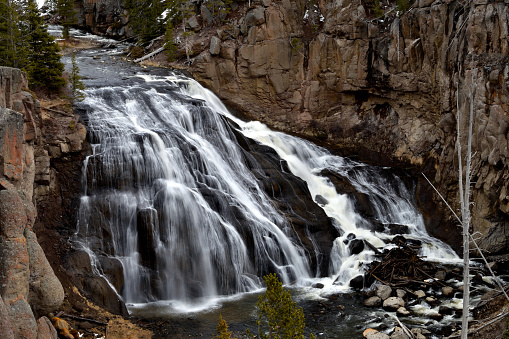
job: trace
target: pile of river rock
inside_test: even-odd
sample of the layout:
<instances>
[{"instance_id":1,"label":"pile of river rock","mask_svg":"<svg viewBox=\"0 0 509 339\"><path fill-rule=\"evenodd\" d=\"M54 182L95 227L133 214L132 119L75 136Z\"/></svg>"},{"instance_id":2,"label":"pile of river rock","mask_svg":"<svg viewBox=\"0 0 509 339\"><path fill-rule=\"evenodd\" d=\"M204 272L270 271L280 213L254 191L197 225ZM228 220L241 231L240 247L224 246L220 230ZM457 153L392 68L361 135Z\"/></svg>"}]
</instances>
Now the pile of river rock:
<instances>
[{"instance_id":1,"label":"pile of river rock","mask_svg":"<svg viewBox=\"0 0 509 339\"><path fill-rule=\"evenodd\" d=\"M411 332L412 336L418 339L422 339L427 338L434 334L447 335L454 331L455 324L449 324L444 327L435 327L436 321L442 320L445 316L450 315L456 317L460 317L462 311L459 304L455 307L451 306L451 298L460 294L462 290L461 285L458 289L445 285L438 289L425 288L429 286L422 284L423 289L414 290L406 287L398 288L392 288L391 286L380 284L376 284L373 288L365 292L365 297L364 306L373 308L382 307L386 312L385 317L392 317L403 318L413 316L430 319L424 326L420 328L404 329L396 326L390 335L380 331L387 332L388 328L384 323L376 329L367 329L364 333L364 337L368 339L407 339L411 337L405 331ZM414 305L421 305L428 310L424 315L411 309ZM445 280L447 272L438 270L437 274L440 275L441 280ZM432 326L433 328L426 328L426 326ZM442 305L449 304L449 306Z\"/></svg>"}]
</instances>

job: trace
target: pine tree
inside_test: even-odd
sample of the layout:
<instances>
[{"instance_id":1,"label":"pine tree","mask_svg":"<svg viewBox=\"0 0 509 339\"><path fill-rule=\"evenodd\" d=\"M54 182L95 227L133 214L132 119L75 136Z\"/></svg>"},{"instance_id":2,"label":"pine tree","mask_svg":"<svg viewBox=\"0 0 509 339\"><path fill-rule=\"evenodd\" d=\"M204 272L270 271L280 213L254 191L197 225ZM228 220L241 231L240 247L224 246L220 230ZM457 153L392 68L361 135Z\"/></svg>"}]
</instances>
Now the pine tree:
<instances>
[{"instance_id":1,"label":"pine tree","mask_svg":"<svg viewBox=\"0 0 509 339\"><path fill-rule=\"evenodd\" d=\"M71 88L71 97L72 101L83 101L85 98L85 92L84 94L85 87L83 83L79 74L79 68L77 65L75 56L74 51L71 56L71 61L72 65L70 77L69 81Z\"/></svg>"},{"instance_id":2,"label":"pine tree","mask_svg":"<svg viewBox=\"0 0 509 339\"><path fill-rule=\"evenodd\" d=\"M77 23L76 12L74 8L74 0L57 0L57 9L59 14L62 18L61 23L63 27L63 38L68 40L69 36L69 31L71 26Z\"/></svg>"},{"instance_id":3,"label":"pine tree","mask_svg":"<svg viewBox=\"0 0 509 339\"><path fill-rule=\"evenodd\" d=\"M35 0L28 0L25 10L21 18L22 24L22 32L24 39L28 44L29 50L27 72L28 70L29 84L32 88L37 87L45 89L51 92L55 92L61 89L65 85L65 81L62 76L64 68L64 64L60 61L59 48L54 39L47 31L47 27L41 17Z\"/></svg>"},{"instance_id":4,"label":"pine tree","mask_svg":"<svg viewBox=\"0 0 509 339\"><path fill-rule=\"evenodd\" d=\"M165 17L162 15L166 8L164 1L142 0L124 0L123 5L129 14L129 26L138 37L141 43L146 43L165 32Z\"/></svg>"},{"instance_id":5,"label":"pine tree","mask_svg":"<svg viewBox=\"0 0 509 339\"><path fill-rule=\"evenodd\" d=\"M228 327L226 322L222 317L222 315L220 315L219 322L217 326L217 336L216 336L212 339L234 339L230 337L233 335L232 334L232 332L228 330Z\"/></svg>"},{"instance_id":6,"label":"pine tree","mask_svg":"<svg viewBox=\"0 0 509 339\"><path fill-rule=\"evenodd\" d=\"M21 38L21 33L17 25L19 20L16 5L12 0L0 0L0 65L12 67L17 67L21 68L25 66L26 62L26 50L24 47L23 41Z\"/></svg>"},{"instance_id":7,"label":"pine tree","mask_svg":"<svg viewBox=\"0 0 509 339\"><path fill-rule=\"evenodd\" d=\"M282 283L275 274L270 274L264 277L267 288L265 294L260 296L256 305L258 309L258 319L257 323L259 328L259 336L263 339L304 339L304 332L305 322L303 310L292 300L290 292L283 289ZM315 338L312 333L309 338Z\"/></svg>"}]
</instances>

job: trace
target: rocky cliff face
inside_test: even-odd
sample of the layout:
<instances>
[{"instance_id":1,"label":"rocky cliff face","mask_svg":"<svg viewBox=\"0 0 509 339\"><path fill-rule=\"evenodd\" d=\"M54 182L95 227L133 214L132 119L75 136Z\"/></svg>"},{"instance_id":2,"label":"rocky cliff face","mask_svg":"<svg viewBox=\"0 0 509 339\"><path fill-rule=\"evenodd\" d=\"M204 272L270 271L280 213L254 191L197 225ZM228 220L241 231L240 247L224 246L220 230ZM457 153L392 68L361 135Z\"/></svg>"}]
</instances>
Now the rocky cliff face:
<instances>
[{"instance_id":1,"label":"rocky cliff face","mask_svg":"<svg viewBox=\"0 0 509 339\"><path fill-rule=\"evenodd\" d=\"M491 253L507 253L509 249L508 145L509 103L508 81L509 74L508 39L509 5L500 1L475 0L470 2L418 0L407 13L388 13L383 19L375 19L369 7L359 0L321 0L315 10L315 22L311 20L304 1L276 1L264 0L242 10L210 39L210 47L195 58L192 68L194 76L239 110L278 129L318 139L329 147L380 165L401 166L411 170L420 177L420 172L425 172L454 207L458 205L457 183L458 171L456 130L459 121L464 155L466 151L467 123L471 96L474 102L473 171L473 232L480 232L480 247ZM430 233L459 247L459 230L454 219L423 179L419 179L417 195L427 219ZM198 16L204 27L208 21Z\"/></svg>"},{"instance_id":2,"label":"rocky cliff face","mask_svg":"<svg viewBox=\"0 0 509 339\"><path fill-rule=\"evenodd\" d=\"M0 317L2 324L2 334L6 333L8 338L35 338L47 328L45 318L40 318L59 308L64 298L64 290L41 246L41 237L37 237L34 230L47 236L51 233L42 222L47 211L43 202L50 200L56 195L61 195L58 177L55 169L51 164L52 159L80 150L86 135L82 125L75 123L76 117L70 115L53 119L50 112L41 111L40 103L28 90L27 75L18 69L0 67L0 258ZM61 214L62 206L55 206L59 209Z\"/></svg>"}]
</instances>

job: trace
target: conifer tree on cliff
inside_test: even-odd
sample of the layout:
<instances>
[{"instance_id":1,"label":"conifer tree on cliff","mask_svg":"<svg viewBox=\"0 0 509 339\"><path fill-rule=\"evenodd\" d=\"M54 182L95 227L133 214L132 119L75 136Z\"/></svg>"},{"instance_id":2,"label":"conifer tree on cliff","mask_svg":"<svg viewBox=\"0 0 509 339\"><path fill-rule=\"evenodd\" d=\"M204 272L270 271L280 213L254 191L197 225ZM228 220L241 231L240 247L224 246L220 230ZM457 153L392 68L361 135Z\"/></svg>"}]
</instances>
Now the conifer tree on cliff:
<instances>
[{"instance_id":1,"label":"conifer tree on cliff","mask_svg":"<svg viewBox=\"0 0 509 339\"><path fill-rule=\"evenodd\" d=\"M64 64L60 61L59 48L54 39L47 31L47 27L41 17L35 0L28 0L25 10L21 18L22 24L22 32L25 40L28 44L29 49L27 70L29 78L29 85L33 88L42 88L55 93L65 85L65 81L62 76L64 69Z\"/></svg>"},{"instance_id":2,"label":"conifer tree on cliff","mask_svg":"<svg viewBox=\"0 0 509 339\"><path fill-rule=\"evenodd\" d=\"M124 8L129 12L129 26L138 37L141 43L146 43L160 35L165 31L165 17L162 15L165 9L165 5L163 1L141 0L124 0L123 3Z\"/></svg>"},{"instance_id":3,"label":"conifer tree on cliff","mask_svg":"<svg viewBox=\"0 0 509 339\"><path fill-rule=\"evenodd\" d=\"M63 27L63 32L62 34L64 39L69 39L69 31L71 26L77 22L76 12L74 8L74 0L58 0L57 3L58 14L62 17L61 23Z\"/></svg>"},{"instance_id":4,"label":"conifer tree on cliff","mask_svg":"<svg viewBox=\"0 0 509 339\"><path fill-rule=\"evenodd\" d=\"M21 68L25 66L26 49L24 47L21 37L21 33L17 25L19 18L18 12L16 9L16 5L13 0L0 0L0 65L5 66Z\"/></svg>"}]
</instances>

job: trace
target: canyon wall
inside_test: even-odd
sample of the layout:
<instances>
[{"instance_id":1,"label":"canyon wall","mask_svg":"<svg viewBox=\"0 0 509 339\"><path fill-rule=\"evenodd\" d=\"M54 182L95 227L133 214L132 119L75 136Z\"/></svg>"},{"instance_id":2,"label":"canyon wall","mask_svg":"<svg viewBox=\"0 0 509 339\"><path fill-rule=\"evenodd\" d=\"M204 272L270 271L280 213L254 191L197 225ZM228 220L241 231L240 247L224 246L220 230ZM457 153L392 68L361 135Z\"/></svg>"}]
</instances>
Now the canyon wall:
<instances>
[{"instance_id":1,"label":"canyon wall","mask_svg":"<svg viewBox=\"0 0 509 339\"><path fill-rule=\"evenodd\" d=\"M238 110L277 129L315 139L331 149L375 164L409 169L418 179L417 198L423 210L431 234L452 244L457 250L461 245L458 223L420 173L425 173L456 210L459 204L458 189L457 131L458 119L461 133L462 155L466 153L468 117L472 96L474 120L472 150L473 154L472 231L477 232L480 246L489 253L508 253L509 247L508 142L508 39L509 5L501 1L474 0L470 2L418 0L406 13L386 10L386 16L377 20L369 7L359 0L321 0L314 9L302 1L266 1L253 3L213 34L205 50L195 58L191 68L195 77ZM203 26L196 29L198 37L206 30L206 20L197 16ZM317 19L313 21L309 12L313 10Z\"/></svg>"},{"instance_id":2,"label":"canyon wall","mask_svg":"<svg viewBox=\"0 0 509 339\"><path fill-rule=\"evenodd\" d=\"M192 64L189 68L195 78L211 89L237 111L277 129L310 138L336 152L374 164L407 169L417 180L416 199L422 210L430 233L460 249L461 237L458 222L421 174L424 173L455 209L459 211L457 141L458 120L461 133L462 155L466 153L468 115L472 96L474 112L473 145L472 231L477 232L481 248L492 254L507 253L509 248L508 146L507 142L508 122L508 1L474 0L466 3L443 0L416 0L407 11L399 11L395 3L388 2L383 17L376 18L372 1L350 0L291 1L287 0L255 0L236 3L226 18L214 18L200 1L195 1L197 14L185 23L194 33L185 37L180 34L179 49L191 45ZM86 29L115 36L126 32L127 15L118 0L80 1L80 22Z\"/></svg>"}]
</instances>

